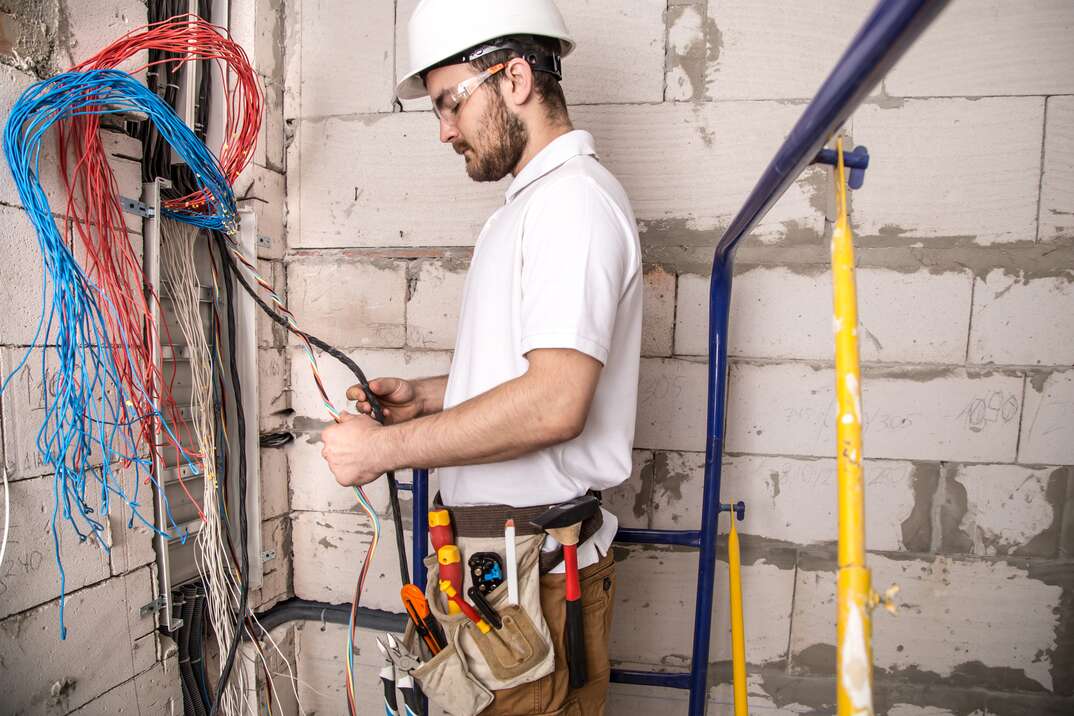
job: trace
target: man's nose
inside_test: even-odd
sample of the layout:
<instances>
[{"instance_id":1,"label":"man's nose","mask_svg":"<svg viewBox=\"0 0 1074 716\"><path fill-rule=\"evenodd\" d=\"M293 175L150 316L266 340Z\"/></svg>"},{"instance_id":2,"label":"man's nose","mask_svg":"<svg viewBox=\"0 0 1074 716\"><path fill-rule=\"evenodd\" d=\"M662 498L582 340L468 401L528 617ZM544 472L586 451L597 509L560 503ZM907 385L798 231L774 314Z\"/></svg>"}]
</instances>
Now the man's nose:
<instances>
[{"instance_id":1,"label":"man's nose","mask_svg":"<svg viewBox=\"0 0 1074 716\"><path fill-rule=\"evenodd\" d=\"M440 127L440 141L443 143L451 143L460 136L459 133L458 128L442 117L439 119Z\"/></svg>"}]
</instances>

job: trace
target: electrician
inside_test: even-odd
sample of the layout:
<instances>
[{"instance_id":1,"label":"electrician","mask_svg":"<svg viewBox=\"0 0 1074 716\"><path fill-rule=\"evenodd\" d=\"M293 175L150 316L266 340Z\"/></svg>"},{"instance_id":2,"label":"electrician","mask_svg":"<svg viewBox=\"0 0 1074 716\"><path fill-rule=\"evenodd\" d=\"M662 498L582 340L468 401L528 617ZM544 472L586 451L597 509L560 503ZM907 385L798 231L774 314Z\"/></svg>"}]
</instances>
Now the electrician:
<instances>
[{"instance_id":1,"label":"electrician","mask_svg":"<svg viewBox=\"0 0 1074 716\"><path fill-rule=\"evenodd\" d=\"M620 183L599 161L592 134L572 126L561 85L561 61L575 45L553 0L421 0L409 22L410 69L396 88L401 100L430 96L442 141L461 156L472 181L496 182L510 174L503 205L488 219L477 239L461 304L455 350L449 375L413 380L380 377L369 384L384 406L385 426L364 415L350 415L323 432L324 455L339 484L351 486L369 483L390 469L437 467L441 503L448 508L484 505L505 509L554 504L619 485L629 477L636 416L643 283L640 245L632 207ZM555 644L555 671L535 681L497 692L484 714L603 713L609 674L607 645L614 588L614 564L609 549L618 527L615 516L603 510L598 529L579 546L589 676L585 687L571 690L563 661L564 583L561 565L541 577L541 608ZM370 412L364 391L357 384L347 391L362 413Z\"/></svg>"}]
</instances>

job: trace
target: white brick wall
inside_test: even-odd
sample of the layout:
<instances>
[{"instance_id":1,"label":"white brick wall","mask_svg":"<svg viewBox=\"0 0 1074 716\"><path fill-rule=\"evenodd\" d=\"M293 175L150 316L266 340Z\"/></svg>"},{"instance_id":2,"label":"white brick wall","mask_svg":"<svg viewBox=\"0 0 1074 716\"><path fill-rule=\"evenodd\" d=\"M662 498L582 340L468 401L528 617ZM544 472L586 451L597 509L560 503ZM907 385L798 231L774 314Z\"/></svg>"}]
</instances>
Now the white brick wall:
<instances>
[{"instance_id":1,"label":"white brick wall","mask_svg":"<svg viewBox=\"0 0 1074 716\"><path fill-rule=\"evenodd\" d=\"M952 369L925 371L867 371L863 376L864 454L877 458L1013 462L1018 440L1018 421L1021 411L1022 379L1019 375L994 372L975 373ZM834 372L829 368L818 368L802 364L762 365L732 363L728 414L727 451L734 452L834 457L835 444Z\"/></svg>"},{"instance_id":2,"label":"white brick wall","mask_svg":"<svg viewBox=\"0 0 1074 716\"><path fill-rule=\"evenodd\" d=\"M1052 685L1050 652L1055 646L1056 609L1062 590L1030 576L1022 566L1008 562L939 557L928 560L894 560L878 555L869 555L875 589L882 590L892 583L900 585L899 602L906 607L894 618L881 611L874 613L874 663L877 668L893 670L917 668L935 673L941 679L950 678L956 666L967 661L981 662L985 667L1002 665L1024 671L1027 678L1047 689ZM791 636L791 663L800 670L802 652L813 645L831 643L835 625L835 577L831 560L815 564L803 561L799 565L795 592L794 627Z\"/></svg>"},{"instance_id":3,"label":"white brick wall","mask_svg":"<svg viewBox=\"0 0 1074 716\"><path fill-rule=\"evenodd\" d=\"M674 236L679 242L689 240L689 232L725 226L733 216L767 162L772 149L791 128L801 108L775 102L761 103L722 102L691 105L681 103L650 105L576 107L572 114L576 126L593 132L600 157L623 184L631 198L637 218L650 229L641 236L644 245L652 232L667 227L686 235L685 239ZM820 236L823 226L823 211L817 207L826 197L827 182L819 193L813 180L818 175L810 171L791 187L755 231L753 237L769 243L803 234ZM705 246L715 241L713 236L701 240Z\"/></svg>"},{"instance_id":4,"label":"white brick wall","mask_svg":"<svg viewBox=\"0 0 1074 716\"><path fill-rule=\"evenodd\" d=\"M1026 382L1025 403L1019 446L1019 462L1033 464L1074 464L1074 371L1058 372L1032 375Z\"/></svg>"},{"instance_id":5,"label":"white brick wall","mask_svg":"<svg viewBox=\"0 0 1074 716\"><path fill-rule=\"evenodd\" d=\"M992 270L985 276L976 279L973 314L970 336L969 362L974 363L1021 364L1030 365L1074 365L1074 310L1074 267L1059 276L1038 278L1010 273L1001 269Z\"/></svg>"},{"instance_id":6,"label":"white brick wall","mask_svg":"<svg viewBox=\"0 0 1074 716\"><path fill-rule=\"evenodd\" d=\"M429 113L407 113L390 115L303 121L298 124L287 165L301 177L296 191L289 193L288 245L290 249L363 246L415 246L472 245L484 221L502 202L506 185L475 184L467 178L462 160L449 146L439 145L436 121Z\"/></svg>"},{"instance_id":7,"label":"white brick wall","mask_svg":"<svg viewBox=\"0 0 1074 716\"><path fill-rule=\"evenodd\" d=\"M737 525L739 533L799 544L830 542L837 540L836 464L834 459L813 459L736 455L725 460L722 472L721 501L733 503L742 500L747 504L746 519ZM904 549L902 527L913 511L915 466L911 462L890 460L869 460L865 462L866 512L869 516L867 540L871 549L896 551ZM652 527L659 529L698 529L701 523L701 503L704 473L704 453L663 453L654 484Z\"/></svg>"},{"instance_id":8,"label":"white brick wall","mask_svg":"<svg viewBox=\"0 0 1074 716\"><path fill-rule=\"evenodd\" d=\"M703 363L670 359L643 359L641 363L635 442L635 448L656 448L676 450L703 450L705 442L705 397L707 393L707 367Z\"/></svg>"},{"instance_id":9,"label":"white brick wall","mask_svg":"<svg viewBox=\"0 0 1074 716\"><path fill-rule=\"evenodd\" d=\"M42 256L34 229L26 212L22 210L0 206L0 220L6 228L4 259L0 264L0 301L5 308L0 318L0 344L11 345L31 345L37 332L42 310L42 286L45 282L42 270ZM51 304L52 292L51 287L44 297L47 306ZM39 340L44 338L44 326Z\"/></svg>"},{"instance_id":10,"label":"white brick wall","mask_svg":"<svg viewBox=\"0 0 1074 716\"><path fill-rule=\"evenodd\" d=\"M862 361L885 362L960 363L965 359L967 323L969 319L972 278L968 272L931 273L926 271L910 273L878 269L860 269L856 272L860 327L859 341ZM811 266L798 271L782 267L746 267L733 281L729 351L736 356L777 359L798 358L833 360L834 340L832 332L832 287L830 271ZM708 355L709 277L686 274L680 278L675 353L682 355ZM936 306L945 306L942 312L935 311Z\"/></svg>"},{"instance_id":11,"label":"white brick wall","mask_svg":"<svg viewBox=\"0 0 1074 716\"><path fill-rule=\"evenodd\" d=\"M811 0L787 4L772 0L760 2L709 0L708 13L718 35L715 39L715 61L709 65L706 75L707 96L716 99L736 99L811 98L817 90L870 10L870 4L859 0Z\"/></svg>"},{"instance_id":12,"label":"white brick wall","mask_svg":"<svg viewBox=\"0 0 1074 716\"><path fill-rule=\"evenodd\" d=\"M675 330L676 292L677 279L675 275L659 267L653 267L644 272L643 314L643 329L641 354L645 356L671 356Z\"/></svg>"},{"instance_id":13,"label":"white brick wall","mask_svg":"<svg viewBox=\"0 0 1074 716\"><path fill-rule=\"evenodd\" d=\"M390 111L394 88L392 69L394 4L384 0L361 3L348 2L344 0L326 0L315 7L307 6L304 13L298 4L288 3L288 22L293 23L294 30L287 37L289 54L286 61L295 65L289 72L293 88L301 87L301 98L294 112L288 112L287 117L317 117ZM339 91L342 78L348 83L345 91ZM350 68L341 74L330 68Z\"/></svg>"},{"instance_id":14,"label":"white brick wall","mask_svg":"<svg viewBox=\"0 0 1074 716\"><path fill-rule=\"evenodd\" d=\"M1004 2L1000 0L976 0L968 3L950 3L936 21L891 72L885 83L888 92L895 96L984 95L1068 94L1074 92L1074 79L1062 68L1074 65L1074 50L1068 40L1074 27L1074 7L1063 0L1043 0L1029 4Z\"/></svg>"},{"instance_id":15,"label":"white brick wall","mask_svg":"<svg viewBox=\"0 0 1074 716\"><path fill-rule=\"evenodd\" d=\"M153 584L151 570L145 568L72 594L67 599L65 617L68 629L66 642L59 639L58 601L53 601L0 622L0 652L5 655L5 668L0 671L0 687L5 695L5 706L11 713L46 712L49 705L61 705L67 709L75 708L150 667L157 658L153 615L140 617L140 607L152 600ZM59 699L49 694L56 682L63 685Z\"/></svg>"},{"instance_id":16,"label":"white brick wall","mask_svg":"<svg viewBox=\"0 0 1074 716\"><path fill-rule=\"evenodd\" d=\"M957 242L984 245L1032 240L1036 235L1037 202L1040 179L1044 100L1038 97L908 100L893 106L864 104L853 117L853 141L867 146L875 160L867 172L867 189L853 194L853 224L863 246L893 240L921 240L928 244ZM923 146L927 147L927 161L922 161Z\"/></svg>"},{"instance_id":17,"label":"white brick wall","mask_svg":"<svg viewBox=\"0 0 1074 716\"><path fill-rule=\"evenodd\" d=\"M304 256L288 263L287 281L290 309L302 318L300 325L302 329L335 346L348 347L402 347L405 339L404 327L406 274L403 262L384 260L370 260L330 254L322 256ZM292 336L290 341L297 345L298 339Z\"/></svg>"},{"instance_id":18,"label":"white brick wall","mask_svg":"<svg viewBox=\"0 0 1074 716\"><path fill-rule=\"evenodd\" d=\"M372 537L372 530L365 514L301 512L295 515L293 521L294 571L295 594L300 598L333 603L350 603L353 598L355 585ZM399 571L393 524L390 520L381 519L382 536L369 571L362 597L362 606L394 612L401 612ZM411 540L407 530L407 546Z\"/></svg>"},{"instance_id":19,"label":"white brick wall","mask_svg":"<svg viewBox=\"0 0 1074 716\"><path fill-rule=\"evenodd\" d=\"M960 467L955 478L967 493L968 510L959 527L972 537L974 554L988 555L1017 554L1035 554L1041 556L1055 556L1055 535L1035 550L1030 544L1052 526L1057 510L1047 499L1050 479L1054 470L1050 468L1033 469L1015 465L967 465Z\"/></svg>"},{"instance_id":20,"label":"white brick wall","mask_svg":"<svg viewBox=\"0 0 1074 716\"><path fill-rule=\"evenodd\" d=\"M462 300L465 277L465 268L454 270L437 261L418 261L411 270L414 281L407 297L407 311L406 342L409 347L421 349L439 349L450 350L454 348L459 309Z\"/></svg>"},{"instance_id":21,"label":"white brick wall","mask_svg":"<svg viewBox=\"0 0 1074 716\"><path fill-rule=\"evenodd\" d=\"M1074 236L1074 155L1074 96L1048 97L1045 131L1044 167L1042 176L1039 219L1040 223L1039 239L1045 241Z\"/></svg>"}]
</instances>

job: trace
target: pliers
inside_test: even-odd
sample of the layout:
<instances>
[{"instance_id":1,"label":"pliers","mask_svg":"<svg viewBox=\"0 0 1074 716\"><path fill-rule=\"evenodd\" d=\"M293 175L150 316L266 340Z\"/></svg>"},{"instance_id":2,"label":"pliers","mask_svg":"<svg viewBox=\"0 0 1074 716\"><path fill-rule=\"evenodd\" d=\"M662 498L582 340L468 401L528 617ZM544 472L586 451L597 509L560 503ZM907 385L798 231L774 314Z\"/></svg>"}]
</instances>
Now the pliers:
<instances>
[{"instance_id":1,"label":"pliers","mask_svg":"<svg viewBox=\"0 0 1074 716\"><path fill-rule=\"evenodd\" d=\"M382 651L386 649L386 656L391 660L399 689L403 696L406 716L425 716L425 712L422 695L410 673L422 663L420 659L404 647L390 634L385 634L388 642L387 647L381 644Z\"/></svg>"},{"instance_id":2,"label":"pliers","mask_svg":"<svg viewBox=\"0 0 1074 716\"><path fill-rule=\"evenodd\" d=\"M386 663L379 673L382 683L384 691L384 698L385 712L386 716L398 716L398 704L396 694L396 680L394 663L385 644L378 638L376 639L378 647L382 654Z\"/></svg>"}]
</instances>

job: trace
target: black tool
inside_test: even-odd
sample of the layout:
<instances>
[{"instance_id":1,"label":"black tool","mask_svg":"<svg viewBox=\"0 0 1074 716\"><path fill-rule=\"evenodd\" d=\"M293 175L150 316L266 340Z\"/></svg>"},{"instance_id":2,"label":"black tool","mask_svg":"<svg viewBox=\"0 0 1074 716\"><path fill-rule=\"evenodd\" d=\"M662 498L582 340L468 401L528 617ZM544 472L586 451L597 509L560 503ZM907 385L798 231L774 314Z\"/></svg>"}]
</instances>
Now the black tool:
<instances>
[{"instance_id":1,"label":"black tool","mask_svg":"<svg viewBox=\"0 0 1074 716\"><path fill-rule=\"evenodd\" d=\"M581 688L587 680L583 624L583 614L577 557L577 548L582 522L594 515L601 505L596 497L587 494L552 507L531 522L546 532L563 545L566 584L565 588L566 608L566 636L567 658L570 675L570 687Z\"/></svg>"},{"instance_id":2,"label":"black tool","mask_svg":"<svg viewBox=\"0 0 1074 716\"><path fill-rule=\"evenodd\" d=\"M504 581L504 571L499 555L491 552L479 552L470 556L468 560L473 586L474 584L483 596L490 593Z\"/></svg>"},{"instance_id":3,"label":"black tool","mask_svg":"<svg viewBox=\"0 0 1074 716\"><path fill-rule=\"evenodd\" d=\"M503 624L498 612L494 609L477 587L471 586L467 593L473 603L483 618L497 630L502 628Z\"/></svg>"}]
</instances>

